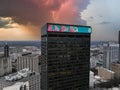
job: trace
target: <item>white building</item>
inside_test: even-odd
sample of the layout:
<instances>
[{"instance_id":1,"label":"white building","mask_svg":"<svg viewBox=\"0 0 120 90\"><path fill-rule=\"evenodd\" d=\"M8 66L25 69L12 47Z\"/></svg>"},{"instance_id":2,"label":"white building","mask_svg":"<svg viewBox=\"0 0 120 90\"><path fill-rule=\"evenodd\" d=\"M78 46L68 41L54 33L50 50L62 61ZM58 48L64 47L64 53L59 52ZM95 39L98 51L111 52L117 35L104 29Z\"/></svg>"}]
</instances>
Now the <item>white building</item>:
<instances>
[{"instance_id":1,"label":"white building","mask_svg":"<svg viewBox=\"0 0 120 90\"><path fill-rule=\"evenodd\" d=\"M39 58L40 60L39 55L35 54L30 54L23 56L19 56L17 59L17 71L21 70L25 68L28 68L32 71L39 72L37 73L41 72L39 70Z\"/></svg>"},{"instance_id":2,"label":"white building","mask_svg":"<svg viewBox=\"0 0 120 90\"><path fill-rule=\"evenodd\" d=\"M22 90L20 89L25 90L29 90L29 82L28 81L26 82L18 82L11 86L5 87L4 86L3 90Z\"/></svg>"},{"instance_id":3,"label":"white building","mask_svg":"<svg viewBox=\"0 0 120 90\"><path fill-rule=\"evenodd\" d=\"M41 90L40 87L40 74L35 72L33 72L26 68L26 69L21 70L16 73L10 74L4 77L1 77L0 80L0 90Z\"/></svg>"},{"instance_id":4,"label":"white building","mask_svg":"<svg viewBox=\"0 0 120 90\"><path fill-rule=\"evenodd\" d=\"M104 44L103 47L103 54L104 64L104 68L106 68L110 70L111 70L111 65L113 62L117 62L119 58L119 54L118 56L119 52L118 54L119 50L119 44L115 44L107 43L109 44Z\"/></svg>"},{"instance_id":5,"label":"white building","mask_svg":"<svg viewBox=\"0 0 120 90\"><path fill-rule=\"evenodd\" d=\"M90 68L103 67L103 59L99 58L99 56L94 57L96 56L91 56L90 61Z\"/></svg>"},{"instance_id":6,"label":"white building","mask_svg":"<svg viewBox=\"0 0 120 90\"><path fill-rule=\"evenodd\" d=\"M94 87L94 72L90 71L89 80L89 85L90 87Z\"/></svg>"},{"instance_id":7,"label":"white building","mask_svg":"<svg viewBox=\"0 0 120 90\"><path fill-rule=\"evenodd\" d=\"M97 62L96 57L91 57L90 60L90 68L94 68L97 67Z\"/></svg>"}]
</instances>

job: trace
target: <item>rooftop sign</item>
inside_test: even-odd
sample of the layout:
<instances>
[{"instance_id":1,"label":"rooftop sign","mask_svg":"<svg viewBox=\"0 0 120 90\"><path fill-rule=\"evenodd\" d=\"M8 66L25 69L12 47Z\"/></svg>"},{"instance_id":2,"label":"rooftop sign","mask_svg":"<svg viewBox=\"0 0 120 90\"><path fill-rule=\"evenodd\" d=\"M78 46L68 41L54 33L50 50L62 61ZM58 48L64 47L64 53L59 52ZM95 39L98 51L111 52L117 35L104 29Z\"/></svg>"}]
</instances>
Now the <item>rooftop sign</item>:
<instances>
[{"instance_id":1,"label":"rooftop sign","mask_svg":"<svg viewBox=\"0 0 120 90\"><path fill-rule=\"evenodd\" d=\"M71 25L67 25L53 24L48 24L48 31L51 32L71 32L84 33L91 33L92 31L91 27L85 26Z\"/></svg>"}]
</instances>

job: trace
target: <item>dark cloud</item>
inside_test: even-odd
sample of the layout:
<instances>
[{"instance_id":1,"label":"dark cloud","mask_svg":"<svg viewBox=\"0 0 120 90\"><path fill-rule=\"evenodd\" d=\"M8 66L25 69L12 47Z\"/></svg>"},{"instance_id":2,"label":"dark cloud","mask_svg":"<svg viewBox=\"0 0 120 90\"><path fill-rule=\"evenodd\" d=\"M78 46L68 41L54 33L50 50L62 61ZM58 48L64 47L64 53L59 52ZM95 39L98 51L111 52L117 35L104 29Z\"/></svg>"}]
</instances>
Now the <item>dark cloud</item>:
<instances>
[{"instance_id":1,"label":"dark cloud","mask_svg":"<svg viewBox=\"0 0 120 90\"><path fill-rule=\"evenodd\" d=\"M0 17L0 28L13 28L12 24L14 23L12 19L13 18L8 17L6 18Z\"/></svg>"},{"instance_id":2,"label":"dark cloud","mask_svg":"<svg viewBox=\"0 0 120 90\"><path fill-rule=\"evenodd\" d=\"M98 16L102 18L104 16L100 15Z\"/></svg>"},{"instance_id":3,"label":"dark cloud","mask_svg":"<svg viewBox=\"0 0 120 90\"><path fill-rule=\"evenodd\" d=\"M107 24L111 24L112 22L103 21L103 22L98 23L102 25Z\"/></svg>"},{"instance_id":4,"label":"dark cloud","mask_svg":"<svg viewBox=\"0 0 120 90\"><path fill-rule=\"evenodd\" d=\"M94 17L92 16L91 15L90 20L94 20Z\"/></svg>"},{"instance_id":5,"label":"dark cloud","mask_svg":"<svg viewBox=\"0 0 120 90\"><path fill-rule=\"evenodd\" d=\"M82 20L81 17L81 12L86 9L87 5L89 4L89 0L0 0L0 18L1 16L2 20L0 20L0 28L3 28L1 29L0 39L15 40L34 40L35 39L39 40L40 38L40 30L41 26L47 22L63 23L74 24L79 24L86 25L86 21ZM12 33L12 36L9 36L9 33ZM5 29L7 28L8 30Z\"/></svg>"},{"instance_id":6,"label":"dark cloud","mask_svg":"<svg viewBox=\"0 0 120 90\"><path fill-rule=\"evenodd\" d=\"M79 14L81 14L78 12L85 10L83 9L87 9L86 8L89 3L89 0L4 0L0 0L0 16L5 17L15 17L15 21L22 24L25 24L29 22L34 24L37 25L41 25L47 22L55 22L51 13L54 11L54 12L58 12L61 8L63 4L68 2L69 3L71 1L74 3L69 6L70 7L71 7L77 11L74 15L70 15L69 18L65 19L67 21L65 22L75 22L79 24L80 23L84 23L85 25L85 21L81 20L81 18ZM67 12L63 12L63 16L64 15L64 17L60 17L59 17L60 19L58 20L60 20L64 19L64 18L65 17L69 16L64 14L64 13L66 13ZM69 14L75 12L72 10L67 10ZM57 21L60 22L62 21Z\"/></svg>"},{"instance_id":7,"label":"dark cloud","mask_svg":"<svg viewBox=\"0 0 120 90\"><path fill-rule=\"evenodd\" d=\"M90 19L94 19L93 15L92 17L91 15Z\"/></svg>"},{"instance_id":8,"label":"dark cloud","mask_svg":"<svg viewBox=\"0 0 120 90\"><path fill-rule=\"evenodd\" d=\"M77 7L79 7L79 9L81 12L86 9L87 9L88 4L90 4L90 0L75 0L77 1L73 0L74 1L75 1L76 8Z\"/></svg>"}]
</instances>

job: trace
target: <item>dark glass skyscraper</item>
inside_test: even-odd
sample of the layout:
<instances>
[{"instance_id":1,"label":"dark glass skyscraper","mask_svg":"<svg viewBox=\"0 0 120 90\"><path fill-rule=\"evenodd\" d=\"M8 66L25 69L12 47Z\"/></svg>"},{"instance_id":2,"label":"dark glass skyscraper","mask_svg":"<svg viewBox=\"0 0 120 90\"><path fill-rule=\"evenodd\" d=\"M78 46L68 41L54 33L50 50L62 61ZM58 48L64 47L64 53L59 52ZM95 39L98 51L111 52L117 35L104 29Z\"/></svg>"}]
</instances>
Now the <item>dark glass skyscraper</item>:
<instances>
[{"instance_id":1,"label":"dark glass skyscraper","mask_svg":"<svg viewBox=\"0 0 120 90\"><path fill-rule=\"evenodd\" d=\"M43 25L41 36L42 36L41 41L42 46L41 47L42 54L41 71L41 86L42 90L89 90L89 72L90 48L90 41L91 27L87 26L72 25L58 24L51 23L47 23L44 27Z\"/></svg>"},{"instance_id":2,"label":"dark glass skyscraper","mask_svg":"<svg viewBox=\"0 0 120 90\"><path fill-rule=\"evenodd\" d=\"M4 57L9 57L9 46L6 42L5 44L4 49Z\"/></svg>"}]
</instances>

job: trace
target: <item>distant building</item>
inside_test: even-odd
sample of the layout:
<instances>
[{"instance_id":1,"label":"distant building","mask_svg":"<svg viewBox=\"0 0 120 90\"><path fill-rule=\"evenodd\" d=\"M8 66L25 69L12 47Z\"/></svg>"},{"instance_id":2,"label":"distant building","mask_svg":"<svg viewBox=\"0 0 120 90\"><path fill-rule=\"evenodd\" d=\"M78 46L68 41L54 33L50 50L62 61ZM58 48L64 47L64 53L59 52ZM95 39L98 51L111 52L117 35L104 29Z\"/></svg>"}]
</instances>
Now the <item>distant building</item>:
<instances>
[{"instance_id":1,"label":"distant building","mask_svg":"<svg viewBox=\"0 0 120 90\"><path fill-rule=\"evenodd\" d=\"M99 54L100 50L100 48L95 47L93 48L94 47L90 48L90 50L91 54L90 52L91 56L97 56Z\"/></svg>"},{"instance_id":2,"label":"distant building","mask_svg":"<svg viewBox=\"0 0 120 90\"><path fill-rule=\"evenodd\" d=\"M118 38L119 46L118 51L119 49L118 54L119 56L118 61L119 62L113 63L112 64L112 71L116 72L115 73L115 78L120 79L120 30L119 33Z\"/></svg>"},{"instance_id":3,"label":"distant building","mask_svg":"<svg viewBox=\"0 0 120 90\"><path fill-rule=\"evenodd\" d=\"M90 68L94 68L97 67L97 62L98 62L95 57L92 56L90 59Z\"/></svg>"},{"instance_id":4,"label":"distant building","mask_svg":"<svg viewBox=\"0 0 120 90\"><path fill-rule=\"evenodd\" d=\"M103 67L103 60L98 57L92 56L91 55L90 62L90 68Z\"/></svg>"},{"instance_id":5,"label":"distant building","mask_svg":"<svg viewBox=\"0 0 120 90\"><path fill-rule=\"evenodd\" d=\"M111 70L111 65L113 62L117 62L119 58L118 51L119 53L119 44L115 44L107 43L109 44L104 44L103 47L103 58L104 64L103 62L104 66L103 64L104 68L106 68L110 70Z\"/></svg>"},{"instance_id":6,"label":"distant building","mask_svg":"<svg viewBox=\"0 0 120 90\"><path fill-rule=\"evenodd\" d=\"M94 76L94 72L90 71L89 84L90 87L94 87L94 79L95 81Z\"/></svg>"},{"instance_id":7,"label":"distant building","mask_svg":"<svg viewBox=\"0 0 120 90\"><path fill-rule=\"evenodd\" d=\"M4 75L12 72L12 61L10 57L6 57L2 56L4 57L0 57L0 76L3 76Z\"/></svg>"},{"instance_id":8,"label":"distant building","mask_svg":"<svg viewBox=\"0 0 120 90\"><path fill-rule=\"evenodd\" d=\"M16 73L11 74L7 76L3 77L0 78L0 90L41 90L40 87L40 74L35 72L32 72L28 69L24 69Z\"/></svg>"},{"instance_id":9,"label":"distant building","mask_svg":"<svg viewBox=\"0 0 120 90\"><path fill-rule=\"evenodd\" d=\"M17 71L21 70L25 68L29 68L31 71L40 72L39 67L39 55L35 54L26 54L22 56L19 56L16 61L17 65L16 63Z\"/></svg>"},{"instance_id":10,"label":"distant building","mask_svg":"<svg viewBox=\"0 0 120 90\"><path fill-rule=\"evenodd\" d=\"M0 76L2 76L8 74L12 72L12 61L10 57L9 56L9 45L8 47L7 42L4 47L4 53L0 53Z\"/></svg>"},{"instance_id":11,"label":"distant building","mask_svg":"<svg viewBox=\"0 0 120 90\"><path fill-rule=\"evenodd\" d=\"M4 47L4 57L9 57L9 45L6 43Z\"/></svg>"},{"instance_id":12,"label":"distant building","mask_svg":"<svg viewBox=\"0 0 120 90\"><path fill-rule=\"evenodd\" d=\"M98 69L98 76L102 77L103 79L108 80L114 79L114 74L116 73L112 71L105 68L101 68L103 67L99 68Z\"/></svg>"},{"instance_id":13,"label":"distant building","mask_svg":"<svg viewBox=\"0 0 120 90\"><path fill-rule=\"evenodd\" d=\"M60 24L56 24L48 23L42 28L41 43L41 55L42 59L41 64L41 86L42 90L89 90L89 80L90 54L90 43L91 31L91 27L87 26L74 25Z\"/></svg>"},{"instance_id":14,"label":"distant building","mask_svg":"<svg viewBox=\"0 0 120 90\"><path fill-rule=\"evenodd\" d=\"M112 64L112 71L116 72L115 73L115 78L120 79L120 30L119 33L118 38L119 46L118 51L119 49L118 54L119 56L118 61L119 62L113 63Z\"/></svg>"}]
</instances>

